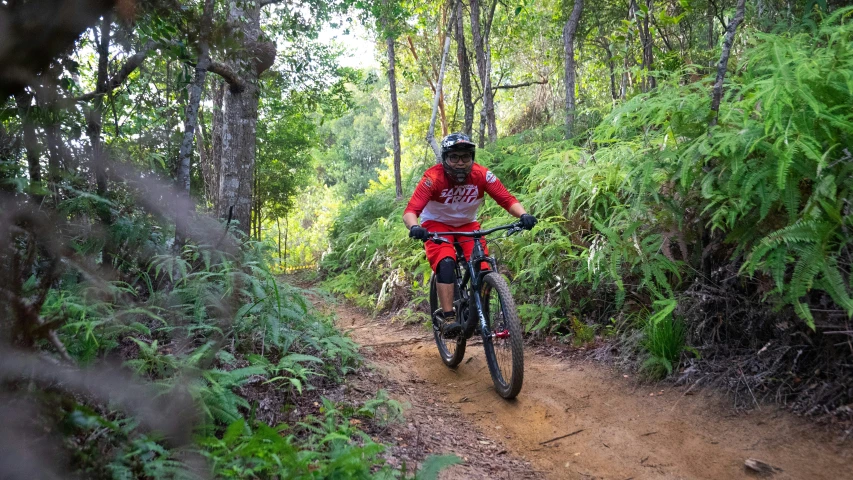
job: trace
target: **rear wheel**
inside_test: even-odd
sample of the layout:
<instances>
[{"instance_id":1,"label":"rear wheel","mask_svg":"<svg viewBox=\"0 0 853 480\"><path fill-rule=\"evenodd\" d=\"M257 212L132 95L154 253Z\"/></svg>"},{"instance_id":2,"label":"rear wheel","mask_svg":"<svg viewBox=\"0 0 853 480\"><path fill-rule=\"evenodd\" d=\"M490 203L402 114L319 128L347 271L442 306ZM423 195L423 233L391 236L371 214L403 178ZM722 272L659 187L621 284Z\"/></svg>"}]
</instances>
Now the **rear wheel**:
<instances>
[{"instance_id":1,"label":"rear wheel","mask_svg":"<svg viewBox=\"0 0 853 480\"><path fill-rule=\"evenodd\" d=\"M522 332L515 305L510 293L506 279L500 274L493 272L485 275L482 290L482 299L483 311L488 328L488 335L484 335L484 344L485 354L491 375L497 392L505 399L515 398L521 390L523 381L523 345Z\"/></svg>"},{"instance_id":2,"label":"rear wheel","mask_svg":"<svg viewBox=\"0 0 853 480\"><path fill-rule=\"evenodd\" d=\"M435 341L444 364L451 368L455 368L462 360L464 356L466 344L465 336L460 334L458 338L445 338L433 320L431 322ZM436 286L436 279L433 273L430 282L430 317L440 306ZM454 299L458 300L461 294L457 285L454 291Z\"/></svg>"}]
</instances>

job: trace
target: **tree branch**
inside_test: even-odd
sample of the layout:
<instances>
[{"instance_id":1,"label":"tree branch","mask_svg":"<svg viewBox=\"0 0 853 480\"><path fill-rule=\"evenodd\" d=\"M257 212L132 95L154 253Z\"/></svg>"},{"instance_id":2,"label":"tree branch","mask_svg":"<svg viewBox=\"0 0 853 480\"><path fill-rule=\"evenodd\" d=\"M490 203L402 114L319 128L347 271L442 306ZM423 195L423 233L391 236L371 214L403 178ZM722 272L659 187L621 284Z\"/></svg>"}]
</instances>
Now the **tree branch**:
<instances>
[{"instance_id":1,"label":"tree branch","mask_svg":"<svg viewBox=\"0 0 853 480\"><path fill-rule=\"evenodd\" d=\"M654 15L650 15L652 23L658 32L659 32L660 36L663 40L669 51L674 50L664 30L659 27L657 23Z\"/></svg>"},{"instance_id":2,"label":"tree branch","mask_svg":"<svg viewBox=\"0 0 853 480\"><path fill-rule=\"evenodd\" d=\"M728 25L726 24L722 15L714 0L709 0L714 9L715 15L717 17L721 24L724 30L728 30Z\"/></svg>"},{"instance_id":3,"label":"tree branch","mask_svg":"<svg viewBox=\"0 0 853 480\"><path fill-rule=\"evenodd\" d=\"M492 90L505 89L511 89L524 87L533 85L540 84L544 85L549 83L548 79L544 79L539 81L532 81L516 84L504 85L500 85L492 87Z\"/></svg>"},{"instance_id":4,"label":"tree branch","mask_svg":"<svg viewBox=\"0 0 853 480\"><path fill-rule=\"evenodd\" d=\"M141 65L155 45L154 41L149 41L135 54L128 58L117 74L108 80L105 91L101 92L98 91L92 92L73 98L74 102L88 101L100 96L108 94L124 83L130 75Z\"/></svg>"},{"instance_id":5,"label":"tree branch","mask_svg":"<svg viewBox=\"0 0 853 480\"><path fill-rule=\"evenodd\" d=\"M229 85L232 93L239 93L245 90L245 84L242 79L239 78L236 73L232 71L229 67L224 64L213 61L211 61L207 69L210 72L218 75L224 79Z\"/></svg>"}]
</instances>

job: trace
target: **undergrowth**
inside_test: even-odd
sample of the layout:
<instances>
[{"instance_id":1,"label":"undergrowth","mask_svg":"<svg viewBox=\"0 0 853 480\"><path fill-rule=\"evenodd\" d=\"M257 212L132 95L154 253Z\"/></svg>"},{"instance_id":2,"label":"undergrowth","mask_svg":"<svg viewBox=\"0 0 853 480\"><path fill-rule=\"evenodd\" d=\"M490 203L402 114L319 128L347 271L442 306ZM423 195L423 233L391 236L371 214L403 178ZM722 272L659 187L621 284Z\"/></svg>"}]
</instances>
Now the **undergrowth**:
<instances>
[{"instance_id":1,"label":"undergrowth","mask_svg":"<svg viewBox=\"0 0 853 480\"><path fill-rule=\"evenodd\" d=\"M313 310L300 289L281 282L270 271L266 246L249 241L223 249L191 243L175 253L148 221L134 222L131 216L118 233L147 241L150 248L131 263L115 263L112 277L101 274L110 267L103 260L100 271L84 264L83 255L48 266L46 260L25 271L33 272L8 289L22 294L12 302L31 302L41 322L52 330L7 335L7 340L29 345L31 350L4 350L4 410L23 439L31 439L34 451L44 451L45 462L27 464L33 479L51 476L55 468L88 478L412 478L416 471L391 468L383 457L386 447L362 431L358 425L384 425L402 420L402 406L382 392L362 403L332 402L320 393L341 383L361 362L356 343L335 328L333 318ZM10 241L0 259L21 259L21 253L37 251L53 240L33 230L20 229L17 243ZM83 237L66 236L62 241L99 260L102 249ZM436 478L422 471L436 471L456 461L454 456L428 458L417 478ZM4 323L4 334L14 332L14 323Z\"/></svg>"}]
</instances>

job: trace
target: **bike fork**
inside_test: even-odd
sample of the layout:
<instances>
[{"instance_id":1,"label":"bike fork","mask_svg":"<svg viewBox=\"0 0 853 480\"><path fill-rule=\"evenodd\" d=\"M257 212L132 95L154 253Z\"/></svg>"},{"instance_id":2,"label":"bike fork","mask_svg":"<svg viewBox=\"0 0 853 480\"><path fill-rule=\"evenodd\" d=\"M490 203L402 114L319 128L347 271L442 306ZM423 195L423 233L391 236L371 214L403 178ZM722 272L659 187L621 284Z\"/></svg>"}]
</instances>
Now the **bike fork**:
<instances>
[{"instance_id":1,"label":"bike fork","mask_svg":"<svg viewBox=\"0 0 853 480\"><path fill-rule=\"evenodd\" d=\"M509 338L510 334L509 330L506 328L500 331L492 331L487 325L483 311L482 300L479 292L474 292L474 303L478 316L478 320L480 324L481 332L484 341L492 341L495 339L505 339Z\"/></svg>"},{"instance_id":2,"label":"bike fork","mask_svg":"<svg viewBox=\"0 0 853 480\"><path fill-rule=\"evenodd\" d=\"M474 303L476 310L478 318L477 319L479 323L482 337L484 342L492 342L493 335L487 324L483 311L482 300L479 292L475 291L474 294Z\"/></svg>"}]
</instances>

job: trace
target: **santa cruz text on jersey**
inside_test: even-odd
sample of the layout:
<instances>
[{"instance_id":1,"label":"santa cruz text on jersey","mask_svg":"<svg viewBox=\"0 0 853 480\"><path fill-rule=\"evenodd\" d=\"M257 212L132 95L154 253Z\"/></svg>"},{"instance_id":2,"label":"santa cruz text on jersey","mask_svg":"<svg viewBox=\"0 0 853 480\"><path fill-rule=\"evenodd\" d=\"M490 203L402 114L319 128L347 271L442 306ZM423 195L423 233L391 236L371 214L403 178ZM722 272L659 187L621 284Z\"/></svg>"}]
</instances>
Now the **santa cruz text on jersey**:
<instances>
[{"instance_id":1,"label":"santa cruz text on jersey","mask_svg":"<svg viewBox=\"0 0 853 480\"><path fill-rule=\"evenodd\" d=\"M474 203L478 198L479 189L473 185L463 185L441 190L440 196L444 201L445 204L458 203Z\"/></svg>"}]
</instances>

